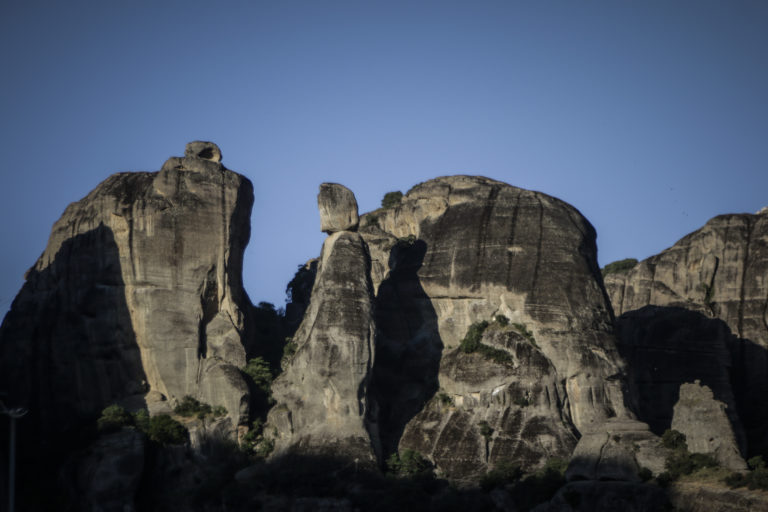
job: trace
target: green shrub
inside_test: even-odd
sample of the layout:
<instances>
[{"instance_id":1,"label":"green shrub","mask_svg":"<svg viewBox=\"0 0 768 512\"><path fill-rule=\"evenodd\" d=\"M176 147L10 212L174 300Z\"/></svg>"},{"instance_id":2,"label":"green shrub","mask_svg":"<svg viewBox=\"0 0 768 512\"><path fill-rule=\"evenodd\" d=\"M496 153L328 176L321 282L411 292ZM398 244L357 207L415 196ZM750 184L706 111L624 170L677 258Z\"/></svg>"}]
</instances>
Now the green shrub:
<instances>
[{"instance_id":1,"label":"green shrub","mask_svg":"<svg viewBox=\"0 0 768 512\"><path fill-rule=\"evenodd\" d=\"M150 418L148 434L151 440L163 444L182 444L186 442L188 437L188 433L185 427L180 423L168 415L155 415Z\"/></svg>"},{"instance_id":2,"label":"green shrub","mask_svg":"<svg viewBox=\"0 0 768 512\"><path fill-rule=\"evenodd\" d=\"M101 416L97 421L97 428L99 432L104 433L113 432L125 426L132 425L133 421L131 414L126 411L123 407L113 404L104 409Z\"/></svg>"},{"instance_id":3,"label":"green shrub","mask_svg":"<svg viewBox=\"0 0 768 512\"><path fill-rule=\"evenodd\" d=\"M665 469L673 481L684 475L689 475L697 471L706 467L717 467L718 463L711 455L699 453L691 453L686 450L677 450L668 456L665 462Z\"/></svg>"},{"instance_id":4,"label":"green shrub","mask_svg":"<svg viewBox=\"0 0 768 512\"><path fill-rule=\"evenodd\" d=\"M212 409L209 404L201 402L190 395L186 395L182 399L174 408L174 413L184 417L188 417L197 416L202 419L204 416L212 413Z\"/></svg>"},{"instance_id":5,"label":"green shrub","mask_svg":"<svg viewBox=\"0 0 768 512\"><path fill-rule=\"evenodd\" d=\"M740 487L747 487L751 490L768 490L768 470L762 456L751 457L747 462L752 471L745 474L739 473L734 473L730 475L723 480L727 485L733 488Z\"/></svg>"},{"instance_id":6,"label":"green shrub","mask_svg":"<svg viewBox=\"0 0 768 512\"><path fill-rule=\"evenodd\" d=\"M398 477L410 478L433 477L433 468L431 462L416 451L409 449L405 449L400 453L394 453L387 459L386 463L389 470L392 474Z\"/></svg>"},{"instance_id":7,"label":"green shrub","mask_svg":"<svg viewBox=\"0 0 768 512\"><path fill-rule=\"evenodd\" d=\"M558 489L565 484L565 478L564 474L568 464L567 460L559 458L552 458L547 461L542 469L533 474L528 476L516 485L512 492L515 503L520 510L529 510L538 504L549 500L554 496Z\"/></svg>"},{"instance_id":8,"label":"green shrub","mask_svg":"<svg viewBox=\"0 0 768 512\"><path fill-rule=\"evenodd\" d=\"M500 315L496 315L494 319L496 323L503 327L508 325L509 324L509 320L506 316L499 314Z\"/></svg>"},{"instance_id":9,"label":"green shrub","mask_svg":"<svg viewBox=\"0 0 768 512\"><path fill-rule=\"evenodd\" d=\"M274 449L274 440L270 438L263 437L260 442L256 445L255 450L255 454L260 457L265 458L271 454Z\"/></svg>"},{"instance_id":10,"label":"green shrub","mask_svg":"<svg viewBox=\"0 0 768 512\"><path fill-rule=\"evenodd\" d=\"M514 357L508 352L504 350L494 348L479 342L476 351L484 357L500 364L513 365L514 363Z\"/></svg>"},{"instance_id":11,"label":"green shrub","mask_svg":"<svg viewBox=\"0 0 768 512\"><path fill-rule=\"evenodd\" d=\"M376 215L372 214L368 214L366 217L366 222L364 226L362 227L380 227L379 221L379 217Z\"/></svg>"},{"instance_id":12,"label":"green shrub","mask_svg":"<svg viewBox=\"0 0 768 512\"><path fill-rule=\"evenodd\" d=\"M246 366L243 370L244 373L251 378L256 387L260 389L269 395L271 392L271 385L273 376L268 363L261 357L257 357L249 360Z\"/></svg>"},{"instance_id":13,"label":"green shrub","mask_svg":"<svg viewBox=\"0 0 768 512\"><path fill-rule=\"evenodd\" d=\"M472 324L460 344L460 348L463 352L468 353L474 352L479 348L482 335L489 324L487 321L480 321Z\"/></svg>"},{"instance_id":14,"label":"green shrub","mask_svg":"<svg viewBox=\"0 0 768 512\"><path fill-rule=\"evenodd\" d=\"M218 417L225 416L228 412L226 408L222 405L218 405L213 407L212 414L213 417Z\"/></svg>"},{"instance_id":15,"label":"green shrub","mask_svg":"<svg viewBox=\"0 0 768 512\"><path fill-rule=\"evenodd\" d=\"M518 481L522 477L523 473L520 467L516 464L510 461L499 461L491 470L481 477L480 484L481 488L486 492L501 486Z\"/></svg>"},{"instance_id":16,"label":"green shrub","mask_svg":"<svg viewBox=\"0 0 768 512\"><path fill-rule=\"evenodd\" d=\"M393 191L385 194L381 202L381 206L386 209L392 208L400 204L402 200L403 194L401 191Z\"/></svg>"},{"instance_id":17,"label":"green shrub","mask_svg":"<svg viewBox=\"0 0 768 512\"><path fill-rule=\"evenodd\" d=\"M141 409L133 414L133 422L136 427L142 432L147 433L149 429L150 417L147 409Z\"/></svg>"},{"instance_id":18,"label":"green shrub","mask_svg":"<svg viewBox=\"0 0 768 512\"><path fill-rule=\"evenodd\" d=\"M454 402L451 396L444 392L440 392L438 395L438 398L441 404L445 406L450 406L454 405Z\"/></svg>"},{"instance_id":19,"label":"green shrub","mask_svg":"<svg viewBox=\"0 0 768 512\"><path fill-rule=\"evenodd\" d=\"M664 447L673 450L687 450L686 436L682 433L676 430L668 429L663 433L661 440Z\"/></svg>"},{"instance_id":20,"label":"green shrub","mask_svg":"<svg viewBox=\"0 0 768 512\"><path fill-rule=\"evenodd\" d=\"M617 273L623 273L628 271L637 266L638 260L633 258L627 258L621 260L615 261L606 265L602 270L602 274L604 277L610 274Z\"/></svg>"}]
</instances>

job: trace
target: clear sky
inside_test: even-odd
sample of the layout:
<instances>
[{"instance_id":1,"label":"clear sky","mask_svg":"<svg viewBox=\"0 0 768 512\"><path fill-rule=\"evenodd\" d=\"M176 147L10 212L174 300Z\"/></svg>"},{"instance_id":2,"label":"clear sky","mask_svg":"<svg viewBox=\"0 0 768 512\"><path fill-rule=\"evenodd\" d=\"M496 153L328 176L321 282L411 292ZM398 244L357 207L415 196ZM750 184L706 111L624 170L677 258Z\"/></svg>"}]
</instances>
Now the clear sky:
<instances>
[{"instance_id":1,"label":"clear sky","mask_svg":"<svg viewBox=\"0 0 768 512\"><path fill-rule=\"evenodd\" d=\"M597 228L600 265L625 257L641 259L661 251L717 214L756 211L768 203L768 1L434 1L152 1L3 0L0 21L0 144L3 152L0 162L0 314L4 313L23 282L22 275L43 251L51 228L69 202L78 200L114 171L159 169L168 157L182 154L186 141L211 139L221 147L225 166L249 176L255 187L251 242L245 255L245 286L252 300L284 304L284 289L299 263L318 255L323 238L316 207L317 186L324 181L342 182L355 192L362 212L375 209L386 191L409 189L413 184L445 174L479 174L559 197L577 207Z\"/></svg>"}]
</instances>

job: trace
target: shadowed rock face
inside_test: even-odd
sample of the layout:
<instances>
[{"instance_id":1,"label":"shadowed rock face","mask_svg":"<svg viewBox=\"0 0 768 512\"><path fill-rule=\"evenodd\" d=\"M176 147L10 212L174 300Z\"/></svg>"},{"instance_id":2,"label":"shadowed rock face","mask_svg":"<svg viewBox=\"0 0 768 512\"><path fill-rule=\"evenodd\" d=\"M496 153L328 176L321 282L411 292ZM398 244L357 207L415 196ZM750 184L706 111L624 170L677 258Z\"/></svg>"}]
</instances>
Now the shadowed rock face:
<instances>
[{"instance_id":1,"label":"shadowed rock face","mask_svg":"<svg viewBox=\"0 0 768 512\"><path fill-rule=\"evenodd\" d=\"M605 282L615 313L621 315L648 305L678 307L723 320L734 335L726 343L732 357L721 357L722 369L709 368L706 373L729 372L737 411L746 431L748 454L768 453L768 403L763 399L768 393L768 213L762 212L754 215L746 214L721 215L710 220L705 226L681 239L672 247L639 263L628 272L606 276ZM703 344L700 353L695 349L678 354L687 361L686 367L702 367L711 357L709 345ZM712 388L716 399L729 403L719 396L718 386L707 382L707 375L692 375L690 381L697 377ZM685 338L692 328L681 324L677 335L671 333L669 337Z\"/></svg>"},{"instance_id":2,"label":"shadowed rock face","mask_svg":"<svg viewBox=\"0 0 768 512\"><path fill-rule=\"evenodd\" d=\"M80 201L70 205L54 226L45 251L26 276L26 282L4 321L0 333L0 389L10 389L9 403L26 405L39 411L42 428L61 431L99 413L104 406L130 396L142 397L149 391L170 401L189 395L227 408L233 427L247 420L247 387L236 368L245 365L244 335L249 302L241 284L242 256L248 240L252 187L247 179L219 165L220 151L213 144L186 148L189 155L207 154L207 160L196 156L169 159L157 173L121 173L111 176Z\"/></svg>"},{"instance_id":3,"label":"shadowed rock face","mask_svg":"<svg viewBox=\"0 0 768 512\"><path fill-rule=\"evenodd\" d=\"M506 370L484 361L490 377L477 380L455 369L467 366L475 355L455 353L471 323L491 319L499 313L527 328L536 340L535 356L544 377L537 388L531 389L536 406L513 431L538 414L548 417L529 438L547 434L549 441L538 444L526 457L532 466L553 455L570 450L574 441L568 429L584 430L610 417L626 414L621 388L622 363L615 347L610 308L598 274L594 229L574 208L554 198L481 177L455 176L430 180L411 189L396 207L363 215L361 231L371 250L373 285L377 293L377 361L374 372L375 397L381 408L380 426L386 450L392 450L403 431L401 447L422 449L436 461L460 442L475 446L467 461L484 459L485 440L473 423L485 415L498 427L497 420L513 422L514 408L493 401L509 394L517 381L529 385L534 378L528 369ZM430 447L419 441L417 432L434 430L446 427L438 443ZM455 400L456 406L440 408L430 401L440 387ZM510 339L498 348L517 358L519 346ZM546 427L554 420L566 422L566 429ZM393 386L404 374L410 385ZM473 409L483 404L492 409L481 414ZM496 386L507 390L491 399ZM465 425L450 426L461 420Z\"/></svg>"}]
</instances>

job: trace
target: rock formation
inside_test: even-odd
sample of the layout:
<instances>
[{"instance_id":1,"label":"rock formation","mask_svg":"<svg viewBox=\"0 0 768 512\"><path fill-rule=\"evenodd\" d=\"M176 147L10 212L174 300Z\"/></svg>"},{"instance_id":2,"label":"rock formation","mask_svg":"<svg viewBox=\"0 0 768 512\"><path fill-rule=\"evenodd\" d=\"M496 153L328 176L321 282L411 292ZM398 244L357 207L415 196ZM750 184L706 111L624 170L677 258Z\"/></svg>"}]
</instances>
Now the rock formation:
<instances>
[{"instance_id":1,"label":"rock formation","mask_svg":"<svg viewBox=\"0 0 768 512\"><path fill-rule=\"evenodd\" d=\"M374 370L375 397L381 408L380 425L386 452L399 447L424 450L435 462L459 449L467 461L500 460L525 452L524 460L530 468L557 454L567 452L575 441L574 435L611 417L627 415L621 389L622 362L615 347L610 309L596 266L595 230L574 208L555 198L481 177L455 176L431 180L413 187L396 207L374 211L361 217L361 231L371 250L373 287L376 291L377 358ZM507 356L513 368L485 360L480 354L460 354L457 347L472 323L491 319L501 314L535 340L535 345L509 333L484 341ZM475 422L482 418L493 431L485 457L486 440ZM510 439L522 427L531 433L531 444ZM455 404L447 407L432 399L440 388ZM532 401L530 409L514 405L514 400L523 396ZM482 364L488 373L470 370L473 364ZM534 382L535 371L541 371L541 382ZM525 368L521 362L534 363L535 368ZM418 440L429 432L430 441ZM567 427L553 425L563 420Z\"/></svg>"},{"instance_id":2,"label":"rock formation","mask_svg":"<svg viewBox=\"0 0 768 512\"><path fill-rule=\"evenodd\" d=\"M697 381L681 385L679 391L679 401L675 404L672 422L672 429L683 433L686 437L688 450L693 453L699 453L712 454L721 466L737 471L742 471L748 469L741 455L729 420L725 411L727 406L722 402L715 400L711 389Z\"/></svg>"},{"instance_id":3,"label":"rock formation","mask_svg":"<svg viewBox=\"0 0 768 512\"><path fill-rule=\"evenodd\" d=\"M84 419L93 419L107 405L130 398L143 404L145 396L174 401L188 394L213 405L225 405L233 428L248 420L248 389L237 368L245 365L247 314L250 303L241 284L242 256L249 237L249 216L253 199L251 182L220 165L220 150L212 143L190 142L183 158L170 158L159 172L118 173L108 178L83 199L68 206L61 218L54 224L46 250L26 275L26 281L0 328L0 390L9 390L8 403L28 406L42 440L50 437L45 434L77 429Z\"/></svg>"},{"instance_id":4,"label":"rock formation","mask_svg":"<svg viewBox=\"0 0 768 512\"><path fill-rule=\"evenodd\" d=\"M689 375L688 383L698 378L713 390L715 398L727 404L729 416L736 412L746 432L748 454L768 453L768 403L764 398L768 393L768 214L762 210L757 214L739 214L721 215L712 219L702 228L684 237L670 248L639 263L629 271L606 276L605 285L616 313L622 330L622 345L628 339L643 338L648 331L643 323L635 323L637 334L632 334L630 312L648 305L687 309L725 322L734 336L725 337L714 355L712 343L703 343L699 349L689 345L678 351L671 347L664 348L665 353L687 363L681 369L688 372L691 367L702 369L707 373ZM687 339L694 345L698 336L690 333L702 330L678 321L679 313L669 309L671 318L661 310L656 310L654 324L664 326L665 336L669 340ZM719 373L721 381L729 381L732 389L724 394L722 386L707 379L714 373ZM664 366L671 372L678 365L668 363ZM729 393L735 398L735 408L727 397ZM720 367L714 368L711 364L717 358ZM724 344L731 357L722 353ZM705 338L712 338L718 334L706 334ZM671 330L670 323L678 326ZM665 400L667 410L670 400Z\"/></svg>"},{"instance_id":5,"label":"rock formation","mask_svg":"<svg viewBox=\"0 0 768 512\"><path fill-rule=\"evenodd\" d=\"M375 449L376 435L369 433L370 404L367 390L374 356L374 329L372 285L369 275L370 259L366 244L357 232L339 231L330 235L324 242L311 295L311 302L293 339L297 346L297 351L286 365L283 373L273 382L272 391L276 403L269 414L266 431L276 428L275 455L319 455L343 458L371 467L376 465ZM356 202L347 198L348 189L338 185L322 184L318 200L323 227L327 228L332 219L357 217ZM343 204L329 203L335 195L328 191L341 191Z\"/></svg>"},{"instance_id":6,"label":"rock formation","mask_svg":"<svg viewBox=\"0 0 768 512\"><path fill-rule=\"evenodd\" d=\"M354 194L347 188L341 185L333 183L324 183L320 185L320 191L318 195L318 207L320 211L321 225L321 231L328 233L333 233L347 230L352 231L356 230L359 222L358 213L358 207Z\"/></svg>"}]
</instances>

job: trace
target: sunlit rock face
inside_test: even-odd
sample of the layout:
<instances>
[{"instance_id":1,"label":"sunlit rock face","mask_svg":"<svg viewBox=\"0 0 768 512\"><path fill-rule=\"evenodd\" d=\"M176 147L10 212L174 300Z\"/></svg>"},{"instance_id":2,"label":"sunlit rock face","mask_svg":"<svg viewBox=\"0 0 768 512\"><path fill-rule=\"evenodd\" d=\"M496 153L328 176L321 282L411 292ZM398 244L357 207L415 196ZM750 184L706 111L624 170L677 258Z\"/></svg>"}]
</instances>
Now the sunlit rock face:
<instances>
[{"instance_id":1,"label":"sunlit rock face","mask_svg":"<svg viewBox=\"0 0 768 512\"><path fill-rule=\"evenodd\" d=\"M691 375L687 382L697 378L713 389L716 399L727 403L729 416L737 412L746 433L748 454L764 453L768 448L768 404L764 399L768 393L768 213L762 209L758 214L732 214L715 217L700 229L686 236L668 249L639 263L628 272L606 276L605 284L622 330L622 345L647 336L647 326L633 321L640 308L649 305L671 308L682 308L725 323L729 331L718 351L725 352L719 356L719 370L706 362L712 359L712 343L701 343L699 349L687 346L685 351L669 352L673 357L687 360L684 371L688 372L691 367L705 367L705 374ZM663 337L673 343L664 350L672 350L682 339L688 345L695 342L701 319L690 325L679 321L680 314L669 309L671 316L655 312L654 325L666 332ZM725 375L731 387L724 395L720 386L707 378L718 372ZM735 408L728 402L728 393L735 398Z\"/></svg>"},{"instance_id":2,"label":"sunlit rock face","mask_svg":"<svg viewBox=\"0 0 768 512\"><path fill-rule=\"evenodd\" d=\"M296 455L335 458L373 468L376 464L377 433L371 428L376 419L369 398L368 387L374 359L374 325L372 283L369 276L370 260L367 246L359 234L351 231L339 231L325 239L315 275L309 306L293 338L298 350L285 365L283 373L273 382L272 389L275 405L269 413L266 430L276 432L274 457ZM322 217L327 190L324 183L318 198ZM331 211L340 205L329 204Z\"/></svg>"},{"instance_id":3,"label":"sunlit rock face","mask_svg":"<svg viewBox=\"0 0 768 512\"><path fill-rule=\"evenodd\" d=\"M318 205L321 221L321 231L328 233L333 233L348 230L355 231L359 222L357 201L352 191L342 185L333 183L324 183L320 185L320 191L318 195Z\"/></svg>"},{"instance_id":4,"label":"sunlit rock face","mask_svg":"<svg viewBox=\"0 0 768 512\"><path fill-rule=\"evenodd\" d=\"M25 282L0 330L0 390L11 390L7 402L26 405L37 415L41 430L61 431L76 427L83 418L91 418L105 406L130 397L139 402L146 394L172 402L186 395L227 407L232 429L248 420L247 387L237 368L245 365L246 312L250 304L241 283L242 256L250 234L249 219L253 199L252 184L244 177L221 166L219 150L213 143L190 143L186 157L169 159L159 172L118 173L109 177L83 199L70 205L54 225L46 250L27 274Z\"/></svg>"},{"instance_id":5,"label":"sunlit rock face","mask_svg":"<svg viewBox=\"0 0 768 512\"><path fill-rule=\"evenodd\" d=\"M413 187L397 206L362 215L361 232L370 248L372 281L376 292L377 349L373 393L380 408L379 425L385 452L401 447L421 450L448 473L467 474L466 466L475 465L475 472L496 460L520 458L526 467L535 467L549 457L570 452L579 433L611 417L628 415L621 388L623 365L616 350L610 308L597 267L594 229L576 209L553 197L481 177L455 176L434 179ZM492 319L498 314L526 328L535 344L508 331L483 341L508 354L511 364L501 365L478 354L460 354L457 347L472 323ZM494 432L488 439L480 432L479 421L485 421ZM513 401L524 396L532 402L522 408ZM452 399L439 404L440 392Z\"/></svg>"}]
</instances>

